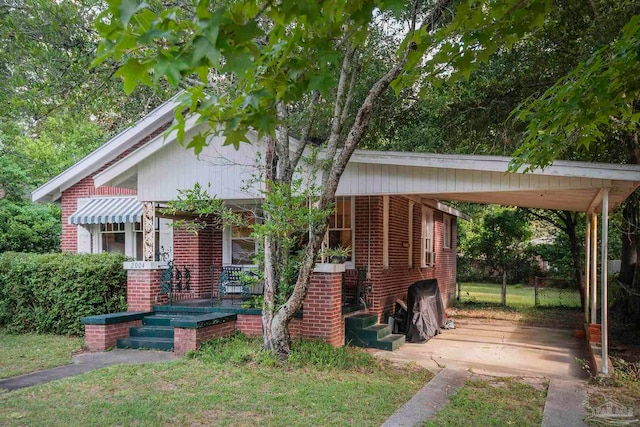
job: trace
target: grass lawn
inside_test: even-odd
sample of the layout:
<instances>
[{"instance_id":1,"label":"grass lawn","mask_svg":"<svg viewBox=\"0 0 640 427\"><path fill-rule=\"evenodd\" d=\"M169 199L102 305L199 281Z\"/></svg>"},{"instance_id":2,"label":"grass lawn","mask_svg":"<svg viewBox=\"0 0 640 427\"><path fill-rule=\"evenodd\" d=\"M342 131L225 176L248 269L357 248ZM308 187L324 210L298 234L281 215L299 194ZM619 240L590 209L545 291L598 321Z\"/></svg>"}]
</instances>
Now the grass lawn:
<instances>
[{"instance_id":1,"label":"grass lawn","mask_svg":"<svg viewBox=\"0 0 640 427\"><path fill-rule=\"evenodd\" d=\"M537 387L521 382L516 378L487 378L474 378L467 380L466 385L459 389L442 410L438 412L434 420L426 422L424 426L433 427L441 426L474 427L494 426L499 427L510 425L517 426L540 426L546 397L546 384L538 384Z\"/></svg>"},{"instance_id":2,"label":"grass lawn","mask_svg":"<svg viewBox=\"0 0 640 427\"><path fill-rule=\"evenodd\" d=\"M72 355L80 351L83 345L83 338L58 336L54 335L30 334L10 335L0 330L0 378L7 378L71 363Z\"/></svg>"},{"instance_id":3,"label":"grass lawn","mask_svg":"<svg viewBox=\"0 0 640 427\"><path fill-rule=\"evenodd\" d=\"M501 303L501 284L485 283L461 283L460 302ZM566 289L544 288L539 288L539 306L545 306L580 307L580 298L578 292L572 289ZM507 306L522 308L535 306L535 292L534 287L525 287L521 285L507 285Z\"/></svg>"},{"instance_id":4,"label":"grass lawn","mask_svg":"<svg viewBox=\"0 0 640 427\"><path fill-rule=\"evenodd\" d=\"M285 425L289 426L328 425L378 426L432 377L428 371L415 367L394 367L377 359L360 349L346 348L335 349L323 343L296 342L289 361L281 366L270 353L260 351L260 340L235 337L213 341L194 355L172 362L143 365L115 366L59 381L0 395L0 426L19 426L178 425L200 426L205 425Z\"/></svg>"},{"instance_id":5,"label":"grass lawn","mask_svg":"<svg viewBox=\"0 0 640 427\"><path fill-rule=\"evenodd\" d=\"M457 303L456 306L448 309L447 314L452 318L480 318L513 321L523 325L564 329L576 330L583 329L584 315L581 309L577 308L541 307L503 307L498 304L492 303L479 303L470 302L466 303Z\"/></svg>"}]
</instances>

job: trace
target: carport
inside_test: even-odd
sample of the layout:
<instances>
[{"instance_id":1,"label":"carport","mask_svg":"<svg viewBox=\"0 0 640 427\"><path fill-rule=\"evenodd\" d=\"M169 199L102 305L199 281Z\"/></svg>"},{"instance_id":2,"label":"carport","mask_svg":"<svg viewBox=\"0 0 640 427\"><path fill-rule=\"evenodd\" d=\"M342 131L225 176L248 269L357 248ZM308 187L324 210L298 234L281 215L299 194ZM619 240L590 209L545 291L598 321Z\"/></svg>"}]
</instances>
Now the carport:
<instances>
[{"instance_id":1,"label":"carport","mask_svg":"<svg viewBox=\"0 0 640 427\"><path fill-rule=\"evenodd\" d=\"M402 194L421 202L428 203L433 200L463 201L477 203L584 212L587 218L585 277L585 323L597 324L597 309L598 287L597 268L598 222L601 222L600 245L601 345L603 362L608 358L608 303L607 299L608 285L607 262L608 234L608 215L616 208L640 185L640 165L629 165L557 161L543 170L538 169L527 173L506 173L511 157L449 155L368 151L358 150L352 157L340 182L337 195L385 195ZM608 363L602 363L602 374L608 374ZM438 208L447 209L443 205Z\"/></svg>"}]
</instances>

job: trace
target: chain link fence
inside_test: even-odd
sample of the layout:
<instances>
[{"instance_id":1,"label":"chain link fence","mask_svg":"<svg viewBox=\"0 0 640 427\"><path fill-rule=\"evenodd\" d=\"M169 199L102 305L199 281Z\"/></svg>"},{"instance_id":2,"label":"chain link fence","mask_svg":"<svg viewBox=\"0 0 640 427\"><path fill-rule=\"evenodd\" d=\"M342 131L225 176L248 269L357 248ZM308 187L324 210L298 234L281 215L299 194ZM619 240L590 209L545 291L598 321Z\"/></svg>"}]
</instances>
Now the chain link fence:
<instances>
[{"instance_id":1,"label":"chain link fence","mask_svg":"<svg viewBox=\"0 0 640 427\"><path fill-rule=\"evenodd\" d=\"M531 279L528 285L519 284L506 286L506 305L517 307L581 307L580 292L571 286L575 286L570 280L559 278L536 277ZM502 285L494 283L458 282L457 301L464 303L502 304Z\"/></svg>"}]
</instances>

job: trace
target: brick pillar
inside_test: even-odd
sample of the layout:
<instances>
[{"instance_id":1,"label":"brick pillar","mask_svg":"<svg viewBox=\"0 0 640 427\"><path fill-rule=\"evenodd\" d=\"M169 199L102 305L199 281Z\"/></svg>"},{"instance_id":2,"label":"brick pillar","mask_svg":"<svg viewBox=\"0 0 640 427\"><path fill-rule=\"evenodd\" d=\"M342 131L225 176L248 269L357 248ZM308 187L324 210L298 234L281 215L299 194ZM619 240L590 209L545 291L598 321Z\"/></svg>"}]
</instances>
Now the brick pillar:
<instances>
[{"instance_id":1,"label":"brick pillar","mask_svg":"<svg viewBox=\"0 0 640 427\"><path fill-rule=\"evenodd\" d=\"M208 298L211 294L211 283L210 266L215 264L218 271L222 265L221 253L222 251L222 231L213 227L212 225L208 225L205 229L199 230L198 235L183 229L174 229L174 265L181 268L186 267L190 269L191 277L191 289L195 298Z\"/></svg>"},{"instance_id":2,"label":"brick pillar","mask_svg":"<svg viewBox=\"0 0 640 427\"><path fill-rule=\"evenodd\" d=\"M128 311L151 311L155 305L161 305L167 303L167 295L160 294L160 280L163 270L167 268L166 264L157 262L125 262L124 267L127 271L127 297Z\"/></svg>"},{"instance_id":3,"label":"brick pillar","mask_svg":"<svg viewBox=\"0 0 640 427\"><path fill-rule=\"evenodd\" d=\"M601 343L602 339L602 337L601 324L595 324L591 323L593 324L589 324L587 332L588 332L588 341L590 342L597 343Z\"/></svg>"},{"instance_id":4,"label":"brick pillar","mask_svg":"<svg viewBox=\"0 0 640 427\"><path fill-rule=\"evenodd\" d=\"M308 294L304 302L302 334L305 338L320 338L332 345L338 347L343 346L345 342L344 333L344 322L342 314L342 274L345 270L344 264L318 264L311 278Z\"/></svg>"}]
</instances>

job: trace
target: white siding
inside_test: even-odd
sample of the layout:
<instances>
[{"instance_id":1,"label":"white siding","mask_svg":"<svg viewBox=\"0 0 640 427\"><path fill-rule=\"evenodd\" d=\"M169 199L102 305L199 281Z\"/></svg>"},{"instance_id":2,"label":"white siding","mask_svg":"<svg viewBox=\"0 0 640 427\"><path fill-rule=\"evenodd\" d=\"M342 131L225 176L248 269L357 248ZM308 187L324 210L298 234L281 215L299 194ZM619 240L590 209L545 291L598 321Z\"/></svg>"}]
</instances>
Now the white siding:
<instances>
[{"instance_id":1,"label":"white siding","mask_svg":"<svg viewBox=\"0 0 640 427\"><path fill-rule=\"evenodd\" d=\"M211 194L221 198L242 200L259 198L259 192L254 189L248 191L242 190L258 171L255 165L259 149L255 144L241 144L239 150L235 150L232 146L222 146L224 139L219 137L210 137L209 144L198 157L190 150L177 143L171 143L146 159L138 165L138 199L150 201L166 201L175 199L178 194L178 189L190 189L198 182Z\"/></svg>"},{"instance_id":2,"label":"white siding","mask_svg":"<svg viewBox=\"0 0 640 427\"><path fill-rule=\"evenodd\" d=\"M508 174L491 170L473 169L467 164L461 169L416 164L421 159L407 157L405 164L385 164L381 161L371 162L357 159L348 164L337 190L337 196L378 195L416 195L433 199L470 201L484 203L493 203L556 209L586 210L598 188L611 187L610 202L612 208L618 205L637 185L599 178L534 174ZM263 144L256 141L255 136L249 135L252 144L242 143L237 151L231 146L223 146L224 139L220 137L209 137L209 144L198 157L190 150L175 142L168 142L158 151L150 155L135 166L137 179L139 200L160 202L176 199L179 189L191 189L195 183L200 183L211 195L240 204L262 198L256 183L249 185L259 172L256 165L257 159L262 159ZM316 177L317 185L321 177Z\"/></svg>"},{"instance_id":3,"label":"white siding","mask_svg":"<svg viewBox=\"0 0 640 427\"><path fill-rule=\"evenodd\" d=\"M350 163L347 167L338 187L337 195L429 194L433 195L449 193L484 192L557 189L561 188L566 190L600 188L611 184L608 180L584 178L531 175L509 174L488 171L449 169L439 169L422 167L356 163Z\"/></svg>"}]
</instances>

